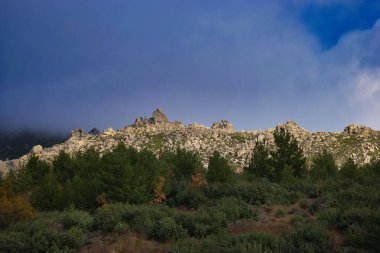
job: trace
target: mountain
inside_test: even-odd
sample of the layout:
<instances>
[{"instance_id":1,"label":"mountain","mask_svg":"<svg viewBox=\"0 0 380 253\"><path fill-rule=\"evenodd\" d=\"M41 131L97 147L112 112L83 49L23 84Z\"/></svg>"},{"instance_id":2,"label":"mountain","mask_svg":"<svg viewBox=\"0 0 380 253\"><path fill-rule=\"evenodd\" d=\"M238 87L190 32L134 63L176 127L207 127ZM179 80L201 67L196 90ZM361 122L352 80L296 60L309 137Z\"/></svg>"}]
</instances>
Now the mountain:
<instances>
[{"instance_id":1,"label":"mountain","mask_svg":"<svg viewBox=\"0 0 380 253\"><path fill-rule=\"evenodd\" d=\"M274 143L273 133L276 128L285 128L297 139L309 161L316 154L324 150L330 151L335 157L338 164L342 164L347 158L351 158L356 162L360 164L368 163L380 157L380 132L363 125L347 125L342 132L311 132L302 128L295 121L288 121L267 130L235 131L231 123L226 120L215 122L210 128L196 123L185 125L178 121L170 121L161 109L156 109L150 118L137 117L134 123L119 130L108 129L102 132L94 129L88 133L81 129L72 130L70 139L61 144L57 144L49 148L43 148L39 145L35 146L29 153L11 161L0 161L0 172L20 168L32 154L38 155L41 159L49 161L62 150L71 154L91 148L104 152L113 148L121 141L127 145L132 146L139 150L146 148L151 150L158 154L162 150L167 149L171 150L179 147L199 153L206 166L208 162L208 158L214 150L218 150L223 156L227 157L236 170L240 170L247 165L251 157L256 140L264 141L273 149Z\"/></svg>"}]
</instances>

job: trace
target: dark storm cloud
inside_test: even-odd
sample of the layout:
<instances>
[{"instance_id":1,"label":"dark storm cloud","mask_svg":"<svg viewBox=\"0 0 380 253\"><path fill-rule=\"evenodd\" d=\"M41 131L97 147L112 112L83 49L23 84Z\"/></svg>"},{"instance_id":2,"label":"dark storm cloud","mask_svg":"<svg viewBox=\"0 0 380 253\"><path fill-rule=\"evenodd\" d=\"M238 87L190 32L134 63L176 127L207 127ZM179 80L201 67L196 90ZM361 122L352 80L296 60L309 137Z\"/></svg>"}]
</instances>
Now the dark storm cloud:
<instances>
[{"instance_id":1,"label":"dark storm cloud","mask_svg":"<svg viewBox=\"0 0 380 253\"><path fill-rule=\"evenodd\" d=\"M77 127L122 127L132 121L135 116L149 115L155 107L163 107L171 119L183 120L187 123L195 121L208 124L223 117L231 120L238 129L249 129L270 127L291 117L309 129L340 130L346 123L359 120L380 127L370 116L362 113L362 108L368 107L368 101L376 101L379 65L377 58L370 56L379 51L379 34L376 26L369 26L367 30L350 32L354 27L335 33L336 40L328 50L323 49L323 35L304 20L304 13L313 8L313 13L318 13L318 8L326 8L326 1L300 4L296 1L275 1L263 3L258 1L201 1L114 1L105 3L100 1L52 1L26 2L3 1L0 16L0 68L0 125L20 127L24 126L66 129ZM373 92L363 100L361 96L368 90ZM313 24L323 19L315 14ZM377 106L375 102L370 102L373 109Z\"/></svg>"}]
</instances>

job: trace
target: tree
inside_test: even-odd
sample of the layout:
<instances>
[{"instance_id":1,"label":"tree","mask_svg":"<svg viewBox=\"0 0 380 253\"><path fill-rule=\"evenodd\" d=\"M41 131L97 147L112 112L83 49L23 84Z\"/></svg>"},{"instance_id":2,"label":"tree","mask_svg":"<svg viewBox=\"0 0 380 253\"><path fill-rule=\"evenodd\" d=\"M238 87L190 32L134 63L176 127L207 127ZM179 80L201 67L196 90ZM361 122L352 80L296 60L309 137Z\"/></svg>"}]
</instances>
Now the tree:
<instances>
[{"instance_id":1,"label":"tree","mask_svg":"<svg viewBox=\"0 0 380 253\"><path fill-rule=\"evenodd\" d=\"M175 178L179 180L184 179L190 179L193 174L198 173L204 173L204 171L202 163L199 157L196 153L179 148L178 147L175 153L171 153L165 154L163 156L164 161L165 160L172 166L174 173Z\"/></svg>"},{"instance_id":2,"label":"tree","mask_svg":"<svg viewBox=\"0 0 380 253\"><path fill-rule=\"evenodd\" d=\"M249 164L245 169L246 172L252 175L254 175L258 177L265 177L269 179L273 179L273 167L271 162L269 150L268 149L264 143L260 141L256 141L255 148L254 148L252 157Z\"/></svg>"},{"instance_id":3,"label":"tree","mask_svg":"<svg viewBox=\"0 0 380 253\"><path fill-rule=\"evenodd\" d=\"M351 179L355 177L356 176L358 171L358 167L354 160L352 158L348 158L342 166L339 172L340 175L345 178L351 178Z\"/></svg>"},{"instance_id":4,"label":"tree","mask_svg":"<svg viewBox=\"0 0 380 253\"><path fill-rule=\"evenodd\" d=\"M230 165L228 164L228 160L221 156L219 152L215 150L212 156L210 156L209 161L207 173L206 177L209 182L231 182L233 178L233 172Z\"/></svg>"},{"instance_id":5,"label":"tree","mask_svg":"<svg viewBox=\"0 0 380 253\"><path fill-rule=\"evenodd\" d=\"M311 176L315 179L325 179L329 177L334 177L337 175L338 169L334 158L332 154L325 150L323 152L318 154L313 160L312 168L310 172Z\"/></svg>"},{"instance_id":6,"label":"tree","mask_svg":"<svg viewBox=\"0 0 380 253\"><path fill-rule=\"evenodd\" d=\"M277 149L270 153L274 164L274 168L276 176L279 180L279 176L282 170L287 166L292 170L295 177L299 177L303 176L306 170L306 160L304 156L303 152L298 143L291 133L286 130L287 129L277 127L274 133L274 138Z\"/></svg>"}]
</instances>

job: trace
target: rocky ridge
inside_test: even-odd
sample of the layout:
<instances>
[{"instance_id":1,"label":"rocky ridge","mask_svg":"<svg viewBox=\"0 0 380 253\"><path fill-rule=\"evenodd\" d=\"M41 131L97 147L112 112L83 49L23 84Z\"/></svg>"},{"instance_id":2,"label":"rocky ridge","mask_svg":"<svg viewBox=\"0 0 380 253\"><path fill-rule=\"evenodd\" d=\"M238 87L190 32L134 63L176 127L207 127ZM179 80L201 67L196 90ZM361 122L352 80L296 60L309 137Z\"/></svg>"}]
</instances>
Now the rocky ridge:
<instances>
[{"instance_id":1,"label":"rocky ridge","mask_svg":"<svg viewBox=\"0 0 380 253\"><path fill-rule=\"evenodd\" d=\"M270 147L274 148L273 128L264 130L244 131L235 131L231 123L226 120L215 122L210 128L196 123L185 125L178 121L169 121L163 110L157 109L153 113L151 118L137 118L133 124L119 130L108 129L102 132L94 128L88 133L82 129L73 130L69 139L64 143L55 145L50 148L44 148L38 144L29 153L17 159L9 161L0 161L0 171L5 173L11 170L16 170L24 164L31 155L38 155L42 160L50 161L62 150L71 154L91 148L104 152L113 148L121 141L139 150L147 148L158 154L160 150L166 149L172 150L178 147L198 152L206 166L208 162L208 158L214 150L218 150L222 155L228 158L237 171L247 165L251 157L256 140L265 141ZM365 126L357 125L347 125L343 132L310 132L302 128L295 121L288 121L275 127L284 128L291 132L298 141L309 159L319 152L325 149L333 153L339 165L343 163L349 157L361 164L368 163L375 159L380 158L380 132Z\"/></svg>"}]
</instances>

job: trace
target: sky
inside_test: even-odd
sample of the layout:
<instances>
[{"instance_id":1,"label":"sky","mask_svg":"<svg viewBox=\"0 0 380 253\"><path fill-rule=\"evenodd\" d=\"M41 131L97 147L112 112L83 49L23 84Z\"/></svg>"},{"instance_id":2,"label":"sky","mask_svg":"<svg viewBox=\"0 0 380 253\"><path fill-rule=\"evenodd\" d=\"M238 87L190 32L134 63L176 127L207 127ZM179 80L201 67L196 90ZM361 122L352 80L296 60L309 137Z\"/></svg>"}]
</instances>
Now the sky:
<instances>
[{"instance_id":1,"label":"sky","mask_svg":"<svg viewBox=\"0 0 380 253\"><path fill-rule=\"evenodd\" d=\"M137 116L150 116L154 108L163 108L170 120L180 120L186 124L196 122L209 126L215 121L227 119L239 130L265 129L290 119L298 122L300 126L312 131L340 131L350 123L362 124L380 130L380 0L362 0L192 0L64 0L0 0L0 128L13 130L27 128L66 131L76 128L121 128L132 123Z\"/></svg>"}]
</instances>

